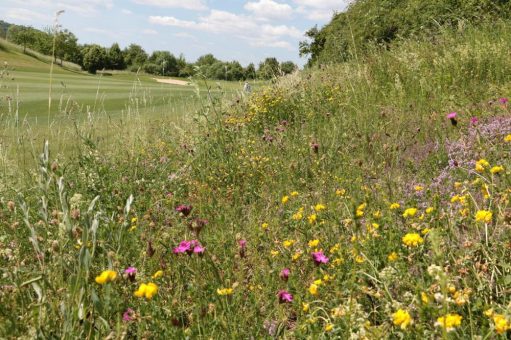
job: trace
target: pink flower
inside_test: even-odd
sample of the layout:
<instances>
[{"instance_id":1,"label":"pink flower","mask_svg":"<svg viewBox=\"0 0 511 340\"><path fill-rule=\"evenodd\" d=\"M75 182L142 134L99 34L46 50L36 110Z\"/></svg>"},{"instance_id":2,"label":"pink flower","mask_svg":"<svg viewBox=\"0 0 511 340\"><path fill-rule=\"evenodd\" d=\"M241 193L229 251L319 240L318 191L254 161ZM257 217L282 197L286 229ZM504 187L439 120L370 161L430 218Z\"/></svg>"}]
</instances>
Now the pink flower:
<instances>
[{"instance_id":1,"label":"pink flower","mask_svg":"<svg viewBox=\"0 0 511 340\"><path fill-rule=\"evenodd\" d=\"M177 206L175 210L179 213L186 217L191 213L193 207L190 205L186 205L182 204L178 206Z\"/></svg>"},{"instance_id":2,"label":"pink flower","mask_svg":"<svg viewBox=\"0 0 511 340\"><path fill-rule=\"evenodd\" d=\"M133 320L134 318L134 311L130 308L128 308L123 314L123 321L125 322L129 322Z\"/></svg>"},{"instance_id":3,"label":"pink flower","mask_svg":"<svg viewBox=\"0 0 511 340\"><path fill-rule=\"evenodd\" d=\"M247 241L244 239L242 239L238 241L239 249L240 247L239 251L240 257L243 258L246 256L246 247Z\"/></svg>"},{"instance_id":4,"label":"pink flower","mask_svg":"<svg viewBox=\"0 0 511 340\"><path fill-rule=\"evenodd\" d=\"M313 252L312 255L312 257L316 265L325 264L327 264L329 261L328 257L325 256L322 250L317 252Z\"/></svg>"},{"instance_id":5,"label":"pink flower","mask_svg":"<svg viewBox=\"0 0 511 340\"><path fill-rule=\"evenodd\" d=\"M291 303L293 300L293 295L287 291L285 290L280 290L277 295L278 295L279 303Z\"/></svg>"},{"instance_id":6,"label":"pink flower","mask_svg":"<svg viewBox=\"0 0 511 340\"><path fill-rule=\"evenodd\" d=\"M290 273L290 269L288 268L284 268L280 273L280 278L285 281L289 281L288 280Z\"/></svg>"},{"instance_id":7,"label":"pink flower","mask_svg":"<svg viewBox=\"0 0 511 340\"><path fill-rule=\"evenodd\" d=\"M196 254L200 255L204 253L205 249L197 240L188 241L184 240L179 245L179 246L173 249L173 253L176 254L186 253L189 255Z\"/></svg>"},{"instance_id":8,"label":"pink flower","mask_svg":"<svg viewBox=\"0 0 511 340\"><path fill-rule=\"evenodd\" d=\"M173 249L173 253L176 254L188 252L191 248L191 242L185 240L180 243L179 246Z\"/></svg>"},{"instance_id":9,"label":"pink flower","mask_svg":"<svg viewBox=\"0 0 511 340\"><path fill-rule=\"evenodd\" d=\"M137 270L135 267L128 267L124 272L127 276L128 279L133 282L134 281L136 276Z\"/></svg>"},{"instance_id":10,"label":"pink flower","mask_svg":"<svg viewBox=\"0 0 511 340\"><path fill-rule=\"evenodd\" d=\"M447 118L450 119L455 119L457 117L457 113L456 112L452 112L448 114L447 113Z\"/></svg>"},{"instance_id":11,"label":"pink flower","mask_svg":"<svg viewBox=\"0 0 511 340\"><path fill-rule=\"evenodd\" d=\"M478 118L476 117L472 117L470 121L473 126L474 124L474 126L478 124Z\"/></svg>"},{"instance_id":12,"label":"pink flower","mask_svg":"<svg viewBox=\"0 0 511 340\"><path fill-rule=\"evenodd\" d=\"M500 104L504 105L508 103L509 102L508 98L500 98L499 101Z\"/></svg>"}]
</instances>

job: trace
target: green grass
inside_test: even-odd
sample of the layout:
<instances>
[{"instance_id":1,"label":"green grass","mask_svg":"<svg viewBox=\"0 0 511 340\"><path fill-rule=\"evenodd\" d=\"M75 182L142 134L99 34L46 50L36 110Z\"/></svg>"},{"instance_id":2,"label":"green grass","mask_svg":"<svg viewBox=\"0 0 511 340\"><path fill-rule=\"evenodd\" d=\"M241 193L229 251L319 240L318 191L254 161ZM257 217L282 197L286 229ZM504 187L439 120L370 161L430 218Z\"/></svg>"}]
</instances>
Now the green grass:
<instances>
[{"instance_id":1,"label":"green grass","mask_svg":"<svg viewBox=\"0 0 511 340\"><path fill-rule=\"evenodd\" d=\"M511 25L501 23L490 26L445 31L434 41L403 41L388 50L376 49L354 61L286 77L246 98L198 97L198 111L178 122L161 119L157 124L143 125L143 116L136 116L131 125L113 124L108 148L103 147L104 131L98 133L94 121L69 132L66 139L73 149L68 158L53 152L53 138L46 147L34 146L34 155L39 155L37 165L21 169L4 161L1 171L0 286L0 337L81 338L125 337L130 338L349 338L495 338L507 336L511 320L509 292L511 288L510 248L511 132L511 106L502 98L511 95ZM175 248L185 240L196 242L188 255ZM137 267L137 275L130 280L123 272L128 267ZM293 301L278 301L283 290L293 295ZM313 255L321 252L329 259L316 264ZM446 315L455 323L447 330L441 322ZM458 113L455 127L446 115L453 111ZM157 284L158 290L144 290L148 283ZM281 276L284 268L291 270L288 279ZM189 215L178 212L190 204Z\"/></svg>"}]
</instances>

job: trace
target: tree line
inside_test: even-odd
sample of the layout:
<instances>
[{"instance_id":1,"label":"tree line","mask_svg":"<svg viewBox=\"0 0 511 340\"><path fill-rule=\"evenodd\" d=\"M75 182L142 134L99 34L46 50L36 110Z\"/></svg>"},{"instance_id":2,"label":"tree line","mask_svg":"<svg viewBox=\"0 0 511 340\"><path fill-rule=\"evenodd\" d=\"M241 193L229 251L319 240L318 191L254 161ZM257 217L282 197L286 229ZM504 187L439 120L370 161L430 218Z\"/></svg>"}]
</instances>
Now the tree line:
<instances>
[{"instance_id":1,"label":"tree line","mask_svg":"<svg viewBox=\"0 0 511 340\"><path fill-rule=\"evenodd\" d=\"M192 63L188 62L182 54L177 57L169 51L155 51L149 54L140 45L131 44L122 50L117 42L107 48L96 44L79 44L76 36L68 30L62 29L47 28L40 30L27 26L9 25L0 25L0 37L3 31L6 39L23 47L25 53L27 48L48 55L53 55L56 62L62 64L64 60L80 65L83 70L93 74L101 70L127 70L135 72L142 71L150 74L162 76L188 77L200 73L209 79L228 80L269 79L275 76L291 73L298 68L292 61L280 62L275 58L267 58L256 67L253 62L244 68L238 61L222 61L209 54L202 56Z\"/></svg>"}]
</instances>

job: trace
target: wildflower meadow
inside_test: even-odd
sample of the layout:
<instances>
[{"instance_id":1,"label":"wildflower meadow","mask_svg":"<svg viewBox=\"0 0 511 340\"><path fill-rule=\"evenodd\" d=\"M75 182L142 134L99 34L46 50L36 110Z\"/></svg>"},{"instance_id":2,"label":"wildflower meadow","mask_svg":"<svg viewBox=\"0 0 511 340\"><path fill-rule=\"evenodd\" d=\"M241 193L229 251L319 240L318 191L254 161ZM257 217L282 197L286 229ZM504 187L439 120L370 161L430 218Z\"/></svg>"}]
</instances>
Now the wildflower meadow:
<instances>
[{"instance_id":1,"label":"wildflower meadow","mask_svg":"<svg viewBox=\"0 0 511 340\"><path fill-rule=\"evenodd\" d=\"M70 154L52 152L52 139L34 147L33 162L26 166L3 160L0 215L0 338L64 338L153 339L194 338L391 339L490 339L507 338L511 329L511 232L511 102L511 25L497 22L490 25L446 30L433 40L402 40L389 49L375 47L356 59L288 75L249 94L240 92L233 98L200 94L192 115L177 122L139 123L118 126L116 137L106 145L91 126L75 129L76 137L69 142Z\"/></svg>"}]
</instances>

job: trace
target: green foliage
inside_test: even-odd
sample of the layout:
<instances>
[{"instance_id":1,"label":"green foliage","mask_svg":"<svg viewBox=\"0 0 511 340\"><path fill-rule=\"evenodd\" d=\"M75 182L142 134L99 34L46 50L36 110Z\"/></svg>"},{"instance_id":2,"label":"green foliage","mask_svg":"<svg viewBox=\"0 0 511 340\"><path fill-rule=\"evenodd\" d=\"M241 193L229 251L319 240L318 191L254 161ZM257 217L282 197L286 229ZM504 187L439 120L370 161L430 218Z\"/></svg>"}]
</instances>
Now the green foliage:
<instances>
[{"instance_id":1,"label":"green foliage","mask_svg":"<svg viewBox=\"0 0 511 340\"><path fill-rule=\"evenodd\" d=\"M144 50L140 45L134 44L130 44L124 51L124 58L125 62L128 67L138 66L139 67L141 66L147 61L148 57L147 53Z\"/></svg>"},{"instance_id":2,"label":"green foliage","mask_svg":"<svg viewBox=\"0 0 511 340\"><path fill-rule=\"evenodd\" d=\"M511 27L505 22L443 30L431 41L401 40L386 48L372 48L354 60L281 78L250 95L223 102L209 87L195 115L182 121L159 121L143 129L138 117L128 126L125 121L102 135L92 120L85 127L75 126L75 157L52 154L46 143L33 170L22 171L7 164L2 170L0 248L0 338L161 338L285 338L296 339L346 338L437 339L494 338L509 336L511 279L510 250L511 105L502 98L511 94ZM184 240L197 240L205 249L179 254L178 245ZM159 292L149 298L138 294L142 283L156 283ZM152 100L145 93L129 98L127 111ZM460 315L461 321L446 331L439 322L447 315ZM405 324L393 315L400 310L414 320ZM473 164L483 157L492 165L476 170ZM100 280L105 270L115 271L115 280ZM329 259L317 264L312 257L319 252ZM278 299L284 290L293 295L293 301ZM10 186L13 180L27 172L21 185ZM181 204L191 205L189 214L177 211ZM456 110L456 127L445 115ZM124 271L129 267L138 268L132 279ZM108 137L107 148L97 146ZM289 268L288 278L281 272Z\"/></svg>"},{"instance_id":3,"label":"green foliage","mask_svg":"<svg viewBox=\"0 0 511 340\"><path fill-rule=\"evenodd\" d=\"M108 50L108 68L114 70L122 70L126 68L123 51L119 47L118 43L114 43Z\"/></svg>"},{"instance_id":4,"label":"green foliage","mask_svg":"<svg viewBox=\"0 0 511 340\"><path fill-rule=\"evenodd\" d=\"M494 0L486 0L482 1L448 0L422 1L418 0L358 0L351 3L347 11L335 15L331 22L319 31L316 26L306 33L308 40L300 43L300 54L310 56L309 64L342 62L363 53L373 44L387 44L399 38L404 38L416 36L432 36L438 33L442 28L449 27L456 28L460 26L472 23L476 24L488 21L491 22L501 18L506 19L510 18L511 6L510 1Z\"/></svg>"},{"instance_id":5,"label":"green foliage","mask_svg":"<svg viewBox=\"0 0 511 340\"><path fill-rule=\"evenodd\" d=\"M97 70L100 70L106 67L107 63L107 54L104 48L98 45L89 45L82 50L84 50L83 55L83 67L86 71L90 73L95 74Z\"/></svg>"}]
</instances>

